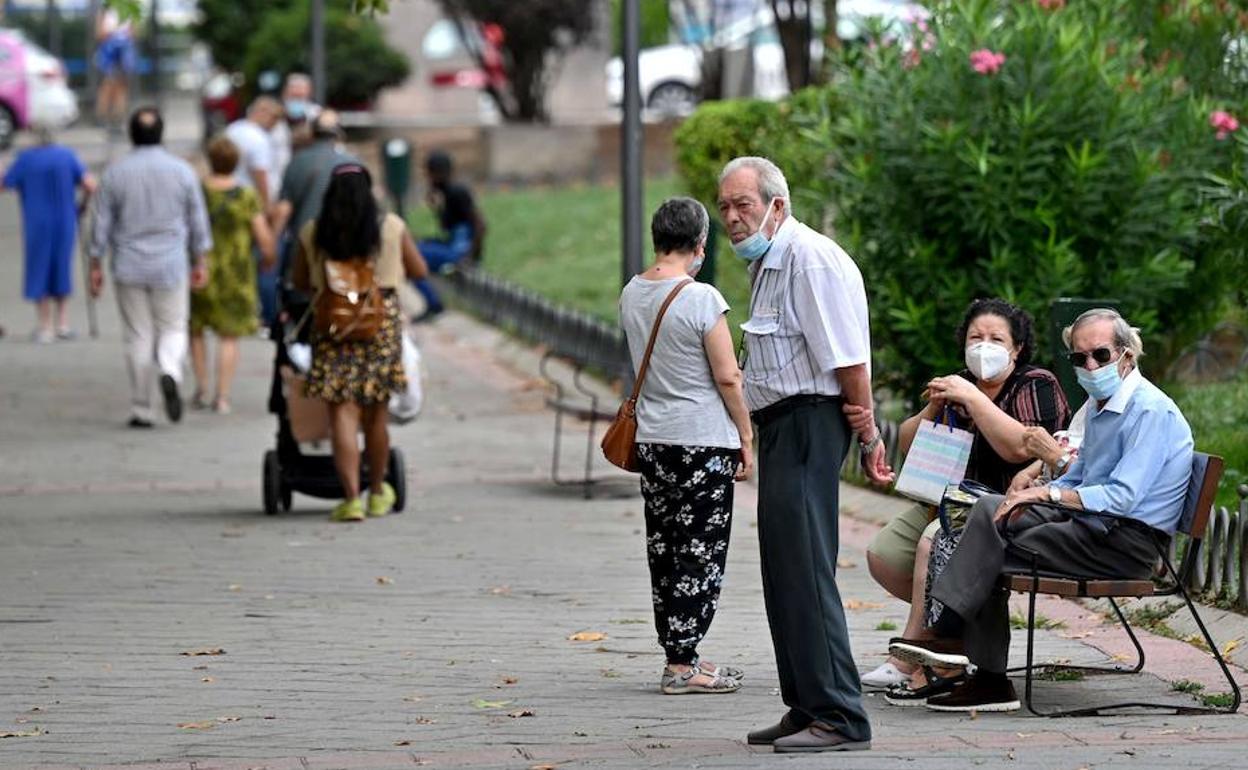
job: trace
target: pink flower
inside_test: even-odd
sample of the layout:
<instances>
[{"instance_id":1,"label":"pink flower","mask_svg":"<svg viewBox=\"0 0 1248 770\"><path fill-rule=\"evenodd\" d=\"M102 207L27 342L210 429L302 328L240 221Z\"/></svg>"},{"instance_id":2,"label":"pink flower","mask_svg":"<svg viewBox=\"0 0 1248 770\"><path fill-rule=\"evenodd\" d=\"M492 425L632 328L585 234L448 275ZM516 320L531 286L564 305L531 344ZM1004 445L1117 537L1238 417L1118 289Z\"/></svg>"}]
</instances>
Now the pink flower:
<instances>
[{"instance_id":1,"label":"pink flower","mask_svg":"<svg viewBox=\"0 0 1248 770\"><path fill-rule=\"evenodd\" d=\"M973 69L978 73L982 75L993 75L997 73L1006 60L1006 56L1002 53L998 53L994 52L989 49L979 49L970 54L970 63Z\"/></svg>"},{"instance_id":2,"label":"pink flower","mask_svg":"<svg viewBox=\"0 0 1248 770\"><path fill-rule=\"evenodd\" d=\"M1209 120L1210 125L1216 130L1216 138L1223 141L1229 134L1238 130L1240 126L1239 122L1234 116L1227 112L1222 110L1217 110L1211 113Z\"/></svg>"}]
</instances>

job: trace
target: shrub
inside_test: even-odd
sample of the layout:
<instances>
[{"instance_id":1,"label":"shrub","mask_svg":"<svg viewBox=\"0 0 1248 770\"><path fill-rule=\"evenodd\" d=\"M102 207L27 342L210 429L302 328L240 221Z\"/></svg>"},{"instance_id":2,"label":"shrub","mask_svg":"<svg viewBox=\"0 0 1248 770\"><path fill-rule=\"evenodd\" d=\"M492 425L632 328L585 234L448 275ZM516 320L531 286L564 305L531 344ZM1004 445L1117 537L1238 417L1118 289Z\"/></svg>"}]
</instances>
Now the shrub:
<instances>
[{"instance_id":1,"label":"shrub","mask_svg":"<svg viewBox=\"0 0 1248 770\"><path fill-rule=\"evenodd\" d=\"M352 13L344 1L328 6L326 13L326 39L327 101L334 106L357 107L371 102L382 88L398 85L407 78L410 68L408 60L385 41L381 28L372 18ZM285 73L297 70L309 71L309 50L310 20L308 4L298 4L290 8L265 15L261 27L248 39L244 68L248 81L255 83L259 71L272 70Z\"/></svg>"},{"instance_id":2,"label":"shrub","mask_svg":"<svg viewBox=\"0 0 1248 770\"><path fill-rule=\"evenodd\" d=\"M1235 143L1218 140L1209 117L1218 104L1191 89L1174 60L1148 62L1145 39L1133 37L1125 19L1136 0L1072 0L1067 4L961 0L934 5L930 26L920 25L911 45L878 45L866 53L860 69L844 74L838 86L838 109L828 132L803 132L804 152L829 160L831 172L790 180L794 187L809 190L814 222L833 220L843 245L860 261L871 294L878 378L913 399L930 376L961 368L961 353L952 342L952 326L974 296L1001 295L1046 318L1048 302L1061 295L1118 298L1129 319L1142 326L1153 348L1162 330L1183 342L1222 305L1226 262L1204 222L1199 182L1229 161Z\"/></svg>"}]
</instances>

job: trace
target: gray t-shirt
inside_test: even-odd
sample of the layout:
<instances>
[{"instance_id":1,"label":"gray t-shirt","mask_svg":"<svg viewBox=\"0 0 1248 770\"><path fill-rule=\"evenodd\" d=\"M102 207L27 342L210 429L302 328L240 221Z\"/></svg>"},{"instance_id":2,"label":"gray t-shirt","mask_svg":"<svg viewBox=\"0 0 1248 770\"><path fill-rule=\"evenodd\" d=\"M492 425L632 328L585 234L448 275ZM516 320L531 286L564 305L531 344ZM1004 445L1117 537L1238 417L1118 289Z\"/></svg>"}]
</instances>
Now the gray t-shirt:
<instances>
[{"instance_id":1,"label":"gray t-shirt","mask_svg":"<svg viewBox=\"0 0 1248 770\"><path fill-rule=\"evenodd\" d=\"M637 442L689 446L740 448L740 438L715 383L704 347L704 338L729 308L719 291L707 284L695 283L684 288L669 308L663 319L637 407ZM620 298L621 324L628 342L634 373L640 366L655 317L668 294L683 278L654 281L635 276L625 287Z\"/></svg>"}]
</instances>

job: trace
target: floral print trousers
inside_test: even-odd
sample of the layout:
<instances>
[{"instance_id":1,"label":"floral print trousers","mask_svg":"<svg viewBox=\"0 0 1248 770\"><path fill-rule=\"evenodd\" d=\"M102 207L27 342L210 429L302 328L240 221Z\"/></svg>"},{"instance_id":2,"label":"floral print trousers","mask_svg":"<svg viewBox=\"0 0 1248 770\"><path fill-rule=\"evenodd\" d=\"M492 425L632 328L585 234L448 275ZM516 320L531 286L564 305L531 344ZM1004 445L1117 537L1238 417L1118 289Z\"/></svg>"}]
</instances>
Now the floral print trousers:
<instances>
[{"instance_id":1,"label":"floral print trousers","mask_svg":"<svg viewBox=\"0 0 1248 770\"><path fill-rule=\"evenodd\" d=\"M657 635L670 664L692 665L697 659L697 646L707 632L716 610L727 557L733 499L734 471L740 455L735 449L640 443L638 447L645 512L648 558Z\"/></svg>"}]
</instances>

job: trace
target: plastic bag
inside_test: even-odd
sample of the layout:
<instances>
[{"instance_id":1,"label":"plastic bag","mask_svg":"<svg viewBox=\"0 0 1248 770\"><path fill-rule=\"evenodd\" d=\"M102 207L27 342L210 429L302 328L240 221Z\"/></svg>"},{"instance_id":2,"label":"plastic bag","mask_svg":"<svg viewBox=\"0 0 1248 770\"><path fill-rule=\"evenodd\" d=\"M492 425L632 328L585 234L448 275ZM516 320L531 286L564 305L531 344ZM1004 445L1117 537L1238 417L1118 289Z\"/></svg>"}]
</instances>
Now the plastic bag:
<instances>
[{"instance_id":1,"label":"plastic bag","mask_svg":"<svg viewBox=\"0 0 1248 770\"><path fill-rule=\"evenodd\" d=\"M402 335L402 361L407 380L407 386L405 390L393 392L390 396L389 411L392 421L401 424L410 422L418 417L423 407L424 395L422 358L419 350L410 334L405 331Z\"/></svg>"}]
</instances>

